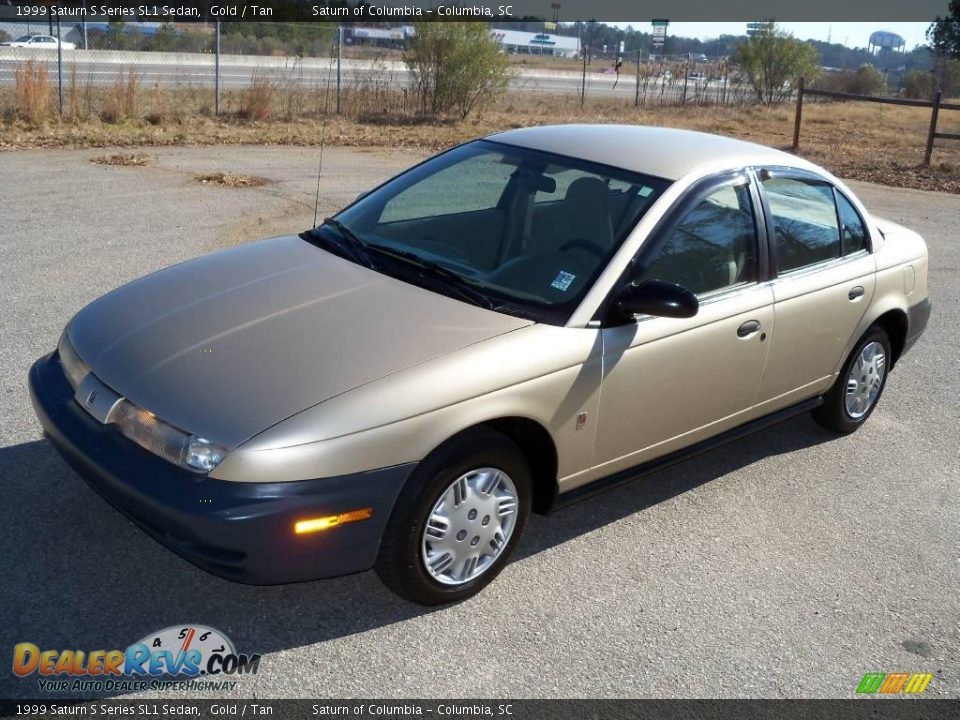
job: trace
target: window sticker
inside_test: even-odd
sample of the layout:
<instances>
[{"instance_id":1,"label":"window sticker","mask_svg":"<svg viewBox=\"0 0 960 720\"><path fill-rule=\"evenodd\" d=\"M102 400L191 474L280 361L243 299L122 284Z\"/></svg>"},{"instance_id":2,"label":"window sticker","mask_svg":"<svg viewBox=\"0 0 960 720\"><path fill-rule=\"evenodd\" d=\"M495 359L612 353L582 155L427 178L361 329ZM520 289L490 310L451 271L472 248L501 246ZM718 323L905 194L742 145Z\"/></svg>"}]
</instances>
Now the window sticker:
<instances>
[{"instance_id":1,"label":"window sticker","mask_svg":"<svg viewBox=\"0 0 960 720\"><path fill-rule=\"evenodd\" d=\"M551 284L551 287L564 292L568 290L576 276L574 274L561 270Z\"/></svg>"}]
</instances>

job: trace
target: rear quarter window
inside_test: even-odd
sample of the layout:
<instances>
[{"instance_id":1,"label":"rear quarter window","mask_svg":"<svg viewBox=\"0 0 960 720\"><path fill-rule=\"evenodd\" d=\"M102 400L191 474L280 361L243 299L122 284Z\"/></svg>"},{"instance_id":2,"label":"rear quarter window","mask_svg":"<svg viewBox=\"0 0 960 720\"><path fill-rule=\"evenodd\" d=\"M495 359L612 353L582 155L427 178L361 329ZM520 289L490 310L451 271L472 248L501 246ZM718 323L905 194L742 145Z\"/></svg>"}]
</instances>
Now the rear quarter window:
<instances>
[{"instance_id":1,"label":"rear quarter window","mask_svg":"<svg viewBox=\"0 0 960 720\"><path fill-rule=\"evenodd\" d=\"M842 228L842 236L843 254L847 255L868 249L867 232L862 218L849 200L837 191L837 202Z\"/></svg>"}]
</instances>

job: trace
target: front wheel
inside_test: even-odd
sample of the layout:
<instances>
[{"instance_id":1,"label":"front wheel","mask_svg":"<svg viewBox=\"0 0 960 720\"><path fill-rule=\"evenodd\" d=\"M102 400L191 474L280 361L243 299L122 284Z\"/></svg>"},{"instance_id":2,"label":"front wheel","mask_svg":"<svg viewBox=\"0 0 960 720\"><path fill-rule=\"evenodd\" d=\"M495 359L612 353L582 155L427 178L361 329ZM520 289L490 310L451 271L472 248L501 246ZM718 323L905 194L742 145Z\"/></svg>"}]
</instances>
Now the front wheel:
<instances>
[{"instance_id":1,"label":"front wheel","mask_svg":"<svg viewBox=\"0 0 960 720\"><path fill-rule=\"evenodd\" d=\"M523 530L530 512L532 486L528 464L521 450L506 436L486 428L476 428L453 438L429 455L413 473L396 504L381 540L381 548L375 568L382 581L401 596L416 603L431 605L460 601L475 594L492 581L505 565Z\"/></svg>"},{"instance_id":2,"label":"front wheel","mask_svg":"<svg viewBox=\"0 0 960 720\"><path fill-rule=\"evenodd\" d=\"M873 411L884 389L891 358L891 350L889 337L883 328L875 325L868 330L854 348L833 386L824 397L824 403L813 412L814 419L822 426L844 434L852 433L864 423Z\"/></svg>"}]
</instances>

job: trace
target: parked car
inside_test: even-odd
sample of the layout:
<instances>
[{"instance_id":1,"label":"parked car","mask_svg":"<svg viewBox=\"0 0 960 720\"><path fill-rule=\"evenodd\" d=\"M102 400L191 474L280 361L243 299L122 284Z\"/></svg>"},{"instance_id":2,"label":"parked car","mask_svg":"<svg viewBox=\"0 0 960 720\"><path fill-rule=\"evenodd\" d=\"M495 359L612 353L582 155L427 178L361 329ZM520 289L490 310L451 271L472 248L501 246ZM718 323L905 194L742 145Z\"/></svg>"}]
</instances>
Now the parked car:
<instances>
[{"instance_id":1,"label":"parked car","mask_svg":"<svg viewBox=\"0 0 960 720\"><path fill-rule=\"evenodd\" d=\"M930 312L926 245L914 231L872 215L842 181L799 157L738 140L673 129L623 126L552 126L505 131L452 148L389 180L314 229L206 255L124 285L83 308L68 324L55 351L34 363L29 380L34 406L49 439L91 486L153 537L204 569L233 580L258 584L308 580L375 568L387 585L413 601L434 605L476 594L500 572L520 538L531 512L544 513L804 411L838 434L857 431L875 410L891 370L924 331Z\"/></svg>"},{"instance_id":2,"label":"parked car","mask_svg":"<svg viewBox=\"0 0 960 720\"><path fill-rule=\"evenodd\" d=\"M71 50L76 49L76 45L70 42L60 41L55 37L50 35L23 35L12 41L0 43L0 46L5 46L17 48L46 49L51 49L56 50L59 42L62 49L67 50Z\"/></svg>"},{"instance_id":3,"label":"parked car","mask_svg":"<svg viewBox=\"0 0 960 720\"><path fill-rule=\"evenodd\" d=\"M706 77L704 73L700 72L692 72L687 75L688 79L692 81L698 82L702 82L706 81Z\"/></svg>"}]
</instances>

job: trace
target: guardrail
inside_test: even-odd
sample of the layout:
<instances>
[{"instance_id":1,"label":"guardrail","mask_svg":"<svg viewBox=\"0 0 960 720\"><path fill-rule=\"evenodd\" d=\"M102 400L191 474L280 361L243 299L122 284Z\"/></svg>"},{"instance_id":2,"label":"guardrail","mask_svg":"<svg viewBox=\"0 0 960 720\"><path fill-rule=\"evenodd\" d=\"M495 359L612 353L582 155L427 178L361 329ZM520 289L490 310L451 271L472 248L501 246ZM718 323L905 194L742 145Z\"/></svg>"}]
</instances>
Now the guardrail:
<instances>
[{"instance_id":1,"label":"guardrail","mask_svg":"<svg viewBox=\"0 0 960 720\"><path fill-rule=\"evenodd\" d=\"M802 117L803 99L805 95L835 99L915 107L930 108L931 113L923 165L930 166L935 139L960 140L960 133L938 132L937 127L940 110L949 110L960 111L960 103L942 103L942 92L938 89L932 101L915 100L898 98L887 98L830 91L805 89L804 79L800 78L797 91L796 109L792 150L796 152L799 148Z\"/></svg>"}]
</instances>

